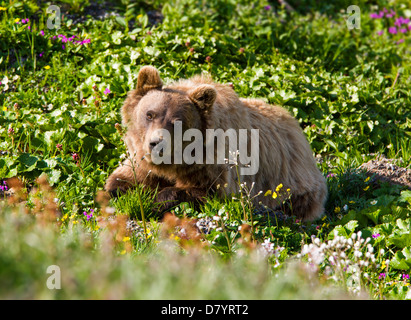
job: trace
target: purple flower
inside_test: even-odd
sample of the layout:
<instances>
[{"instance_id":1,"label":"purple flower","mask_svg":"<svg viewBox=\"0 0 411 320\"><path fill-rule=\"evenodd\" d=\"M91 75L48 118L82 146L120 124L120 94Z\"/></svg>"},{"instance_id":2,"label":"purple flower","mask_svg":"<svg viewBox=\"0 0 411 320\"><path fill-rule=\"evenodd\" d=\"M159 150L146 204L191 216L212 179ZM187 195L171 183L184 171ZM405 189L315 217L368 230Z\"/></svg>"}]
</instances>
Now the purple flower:
<instances>
[{"instance_id":1,"label":"purple flower","mask_svg":"<svg viewBox=\"0 0 411 320\"><path fill-rule=\"evenodd\" d=\"M8 186L6 185L6 181L3 181L3 185L0 185L0 190L3 191L8 191Z\"/></svg>"},{"instance_id":2,"label":"purple flower","mask_svg":"<svg viewBox=\"0 0 411 320\"><path fill-rule=\"evenodd\" d=\"M329 173L327 176L327 178L330 178L335 177L337 176L333 173Z\"/></svg>"},{"instance_id":3,"label":"purple flower","mask_svg":"<svg viewBox=\"0 0 411 320\"><path fill-rule=\"evenodd\" d=\"M395 27L390 27L388 30L389 33L393 34L397 34L397 28Z\"/></svg>"},{"instance_id":4,"label":"purple flower","mask_svg":"<svg viewBox=\"0 0 411 320\"><path fill-rule=\"evenodd\" d=\"M106 88L104 92L105 95L107 95L111 92L109 88Z\"/></svg>"},{"instance_id":5,"label":"purple flower","mask_svg":"<svg viewBox=\"0 0 411 320\"><path fill-rule=\"evenodd\" d=\"M62 45L62 49L65 50L65 45Z\"/></svg>"},{"instance_id":6,"label":"purple flower","mask_svg":"<svg viewBox=\"0 0 411 320\"><path fill-rule=\"evenodd\" d=\"M265 7L264 5L264 9L268 11L269 10L271 10L271 6L270 5L266 5Z\"/></svg>"},{"instance_id":7,"label":"purple flower","mask_svg":"<svg viewBox=\"0 0 411 320\"><path fill-rule=\"evenodd\" d=\"M42 57L44 54L44 52L41 52L39 55L39 57Z\"/></svg>"},{"instance_id":8,"label":"purple flower","mask_svg":"<svg viewBox=\"0 0 411 320\"><path fill-rule=\"evenodd\" d=\"M378 233L374 234L372 234L372 238L375 238L373 239L380 237L380 234Z\"/></svg>"},{"instance_id":9,"label":"purple flower","mask_svg":"<svg viewBox=\"0 0 411 320\"><path fill-rule=\"evenodd\" d=\"M384 31L382 30L376 33L380 36L382 35Z\"/></svg>"},{"instance_id":10,"label":"purple flower","mask_svg":"<svg viewBox=\"0 0 411 320\"><path fill-rule=\"evenodd\" d=\"M41 36L44 36L44 31L42 29L40 32Z\"/></svg>"},{"instance_id":11,"label":"purple flower","mask_svg":"<svg viewBox=\"0 0 411 320\"><path fill-rule=\"evenodd\" d=\"M386 277L386 274L384 273L380 273L379 275L379 279L382 279Z\"/></svg>"},{"instance_id":12,"label":"purple flower","mask_svg":"<svg viewBox=\"0 0 411 320\"><path fill-rule=\"evenodd\" d=\"M402 33L406 33L407 32L407 28L401 28L399 31Z\"/></svg>"},{"instance_id":13,"label":"purple flower","mask_svg":"<svg viewBox=\"0 0 411 320\"><path fill-rule=\"evenodd\" d=\"M404 42L404 39L401 39L397 41L396 44L399 44Z\"/></svg>"},{"instance_id":14,"label":"purple flower","mask_svg":"<svg viewBox=\"0 0 411 320\"><path fill-rule=\"evenodd\" d=\"M405 279L409 279L409 274L402 274L402 278Z\"/></svg>"}]
</instances>

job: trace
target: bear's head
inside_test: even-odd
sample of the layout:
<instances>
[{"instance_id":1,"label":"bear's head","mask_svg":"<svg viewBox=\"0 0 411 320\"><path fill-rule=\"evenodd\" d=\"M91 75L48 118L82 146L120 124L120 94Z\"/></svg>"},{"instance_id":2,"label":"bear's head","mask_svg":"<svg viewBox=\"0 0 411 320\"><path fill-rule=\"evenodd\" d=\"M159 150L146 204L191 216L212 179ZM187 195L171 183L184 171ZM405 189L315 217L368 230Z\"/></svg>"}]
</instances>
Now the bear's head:
<instances>
[{"instance_id":1,"label":"bear's head","mask_svg":"<svg viewBox=\"0 0 411 320\"><path fill-rule=\"evenodd\" d=\"M183 164L180 159L175 159L174 154L182 154L182 150L191 142L181 139L189 129L196 129L204 134L206 127L207 117L216 99L217 93L215 88L209 84L196 84L198 85L164 87L161 79L158 70L150 66L145 66L139 71L136 89L131 91L122 109L123 124L127 127L130 136L128 142L134 144L134 150L141 149L146 156L145 160L150 163L158 164L162 162L167 164L167 159L173 164Z\"/></svg>"}]
</instances>

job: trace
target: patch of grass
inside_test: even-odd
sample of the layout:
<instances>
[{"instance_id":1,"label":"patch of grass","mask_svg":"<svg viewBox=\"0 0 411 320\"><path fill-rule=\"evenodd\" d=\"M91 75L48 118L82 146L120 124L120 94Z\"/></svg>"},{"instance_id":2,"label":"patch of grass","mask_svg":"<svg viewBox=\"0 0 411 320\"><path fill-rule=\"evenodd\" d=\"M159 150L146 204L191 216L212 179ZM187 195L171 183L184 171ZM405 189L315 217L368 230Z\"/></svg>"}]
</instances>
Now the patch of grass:
<instances>
[{"instance_id":1,"label":"patch of grass","mask_svg":"<svg viewBox=\"0 0 411 320\"><path fill-rule=\"evenodd\" d=\"M360 297L409 299L411 195L407 188L377 182L358 169L360 165L383 154L403 167L410 166L411 96L410 31L400 29L409 25L410 9L407 1L366 3L360 2L361 29L347 30L347 2L289 1L294 11L268 1L150 1L118 1L113 4L117 15L101 20L90 17L79 23L63 19L60 29L47 29L47 3L35 1L0 1L0 203L0 295L5 298L99 298L246 299ZM241 193L230 199L211 198L197 211L188 204L181 204L164 221L155 214L155 191L138 188L111 202L101 193L105 181L126 153L122 135L119 109L128 91L135 88L138 70L144 65L155 65L168 83L206 71L220 83L231 83L241 97L257 97L284 107L297 118L319 162L319 167L327 178L329 193L324 217L310 224L251 207L247 190L239 184ZM58 265L63 273L61 291L50 290L45 286L46 270L49 265ZM63 7L68 13L79 16L91 1L75 1ZM150 17L161 12L163 19L152 26ZM136 220L136 230L131 232L127 225L128 217ZM196 233L195 224L207 225L207 233ZM380 19L373 16L381 11L385 14ZM352 270L359 265L360 275Z\"/></svg>"}]
</instances>

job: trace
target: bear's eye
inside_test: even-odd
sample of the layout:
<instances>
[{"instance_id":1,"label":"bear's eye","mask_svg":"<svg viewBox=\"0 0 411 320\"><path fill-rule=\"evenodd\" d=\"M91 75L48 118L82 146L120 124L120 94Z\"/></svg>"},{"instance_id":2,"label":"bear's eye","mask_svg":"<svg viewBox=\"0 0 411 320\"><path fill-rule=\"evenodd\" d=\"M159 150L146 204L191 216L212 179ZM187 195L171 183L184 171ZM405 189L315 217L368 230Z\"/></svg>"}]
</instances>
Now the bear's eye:
<instances>
[{"instance_id":1,"label":"bear's eye","mask_svg":"<svg viewBox=\"0 0 411 320\"><path fill-rule=\"evenodd\" d=\"M146 117L147 120L150 121L154 119L154 114L150 112L147 112Z\"/></svg>"}]
</instances>

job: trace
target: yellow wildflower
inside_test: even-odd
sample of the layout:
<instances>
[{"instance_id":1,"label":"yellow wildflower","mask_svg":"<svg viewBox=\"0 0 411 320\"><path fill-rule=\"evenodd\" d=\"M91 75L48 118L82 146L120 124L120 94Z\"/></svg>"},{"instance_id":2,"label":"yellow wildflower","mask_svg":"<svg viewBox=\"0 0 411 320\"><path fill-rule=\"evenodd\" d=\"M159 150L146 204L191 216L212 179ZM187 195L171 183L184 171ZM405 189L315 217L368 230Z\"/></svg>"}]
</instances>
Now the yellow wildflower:
<instances>
[{"instance_id":1,"label":"yellow wildflower","mask_svg":"<svg viewBox=\"0 0 411 320\"><path fill-rule=\"evenodd\" d=\"M289 188L288 187L286 191L289 193L291 192L291 189Z\"/></svg>"},{"instance_id":2,"label":"yellow wildflower","mask_svg":"<svg viewBox=\"0 0 411 320\"><path fill-rule=\"evenodd\" d=\"M0 5L0 11L5 11L8 9L5 7L1 7Z\"/></svg>"},{"instance_id":3,"label":"yellow wildflower","mask_svg":"<svg viewBox=\"0 0 411 320\"><path fill-rule=\"evenodd\" d=\"M3 111L7 111L7 107L5 106L3 106Z\"/></svg>"},{"instance_id":4,"label":"yellow wildflower","mask_svg":"<svg viewBox=\"0 0 411 320\"><path fill-rule=\"evenodd\" d=\"M16 23L20 21L20 18L17 18L13 21Z\"/></svg>"},{"instance_id":5,"label":"yellow wildflower","mask_svg":"<svg viewBox=\"0 0 411 320\"><path fill-rule=\"evenodd\" d=\"M152 238L152 233L150 229L148 227L147 229L147 238L148 240L151 236Z\"/></svg>"},{"instance_id":6,"label":"yellow wildflower","mask_svg":"<svg viewBox=\"0 0 411 320\"><path fill-rule=\"evenodd\" d=\"M350 204L355 204L355 201L349 201Z\"/></svg>"},{"instance_id":7,"label":"yellow wildflower","mask_svg":"<svg viewBox=\"0 0 411 320\"><path fill-rule=\"evenodd\" d=\"M130 237L123 237L122 241L125 242L130 241Z\"/></svg>"},{"instance_id":8,"label":"yellow wildflower","mask_svg":"<svg viewBox=\"0 0 411 320\"><path fill-rule=\"evenodd\" d=\"M272 197L274 199L276 199L278 196L276 192L273 192Z\"/></svg>"},{"instance_id":9,"label":"yellow wildflower","mask_svg":"<svg viewBox=\"0 0 411 320\"><path fill-rule=\"evenodd\" d=\"M341 209L340 207L336 207L334 210L335 213L340 213Z\"/></svg>"},{"instance_id":10,"label":"yellow wildflower","mask_svg":"<svg viewBox=\"0 0 411 320\"><path fill-rule=\"evenodd\" d=\"M367 186L362 190L367 191L369 188L369 186Z\"/></svg>"},{"instance_id":11,"label":"yellow wildflower","mask_svg":"<svg viewBox=\"0 0 411 320\"><path fill-rule=\"evenodd\" d=\"M49 65L47 65L43 67L45 68L43 69L46 69L47 70L51 68Z\"/></svg>"},{"instance_id":12,"label":"yellow wildflower","mask_svg":"<svg viewBox=\"0 0 411 320\"><path fill-rule=\"evenodd\" d=\"M143 17L143 14L139 14L137 17L137 19L139 19Z\"/></svg>"},{"instance_id":13,"label":"yellow wildflower","mask_svg":"<svg viewBox=\"0 0 411 320\"><path fill-rule=\"evenodd\" d=\"M213 30L213 28L209 28L209 32L212 32Z\"/></svg>"},{"instance_id":14,"label":"yellow wildflower","mask_svg":"<svg viewBox=\"0 0 411 320\"><path fill-rule=\"evenodd\" d=\"M266 191L267 192L263 195L266 196L267 196L271 194L272 192L273 191L270 190Z\"/></svg>"},{"instance_id":15,"label":"yellow wildflower","mask_svg":"<svg viewBox=\"0 0 411 320\"><path fill-rule=\"evenodd\" d=\"M126 250L123 250L119 253L122 255L126 254Z\"/></svg>"},{"instance_id":16,"label":"yellow wildflower","mask_svg":"<svg viewBox=\"0 0 411 320\"><path fill-rule=\"evenodd\" d=\"M370 179L370 177L367 177L364 181L364 182L368 182Z\"/></svg>"},{"instance_id":17,"label":"yellow wildflower","mask_svg":"<svg viewBox=\"0 0 411 320\"><path fill-rule=\"evenodd\" d=\"M77 224L78 222L79 221L75 220L71 223L73 223L73 225Z\"/></svg>"},{"instance_id":18,"label":"yellow wildflower","mask_svg":"<svg viewBox=\"0 0 411 320\"><path fill-rule=\"evenodd\" d=\"M180 240L180 237L179 237L173 233L169 235L171 236L168 238L175 240L176 241Z\"/></svg>"},{"instance_id":19,"label":"yellow wildflower","mask_svg":"<svg viewBox=\"0 0 411 320\"><path fill-rule=\"evenodd\" d=\"M276 188L276 192L279 192L283 186L283 185L281 182Z\"/></svg>"}]
</instances>

